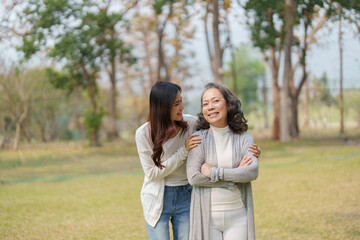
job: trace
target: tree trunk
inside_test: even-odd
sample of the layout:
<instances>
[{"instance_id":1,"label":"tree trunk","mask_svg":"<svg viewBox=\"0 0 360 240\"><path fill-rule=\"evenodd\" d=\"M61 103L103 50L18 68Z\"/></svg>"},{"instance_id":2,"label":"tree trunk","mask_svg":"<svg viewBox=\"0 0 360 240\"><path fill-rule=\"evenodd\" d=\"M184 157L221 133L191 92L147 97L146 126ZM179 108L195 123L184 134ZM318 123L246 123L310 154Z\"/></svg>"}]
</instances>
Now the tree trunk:
<instances>
[{"instance_id":1,"label":"tree trunk","mask_svg":"<svg viewBox=\"0 0 360 240\"><path fill-rule=\"evenodd\" d=\"M358 126L360 129L360 107L359 105L358 112Z\"/></svg>"},{"instance_id":2,"label":"tree trunk","mask_svg":"<svg viewBox=\"0 0 360 240\"><path fill-rule=\"evenodd\" d=\"M222 50L220 45L219 22L219 2L220 1L216 0L211 1L213 2L212 26L213 40L214 50L215 56L214 54L215 62L215 69L216 75L214 80L217 82L222 83L223 72L222 67Z\"/></svg>"},{"instance_id":3,"label":"tree trunk","mask_svg":"<svg viewBox=\"0 0 360 240\"><path fill-rule=\"evenodd\" d=\"M107 135L108 140L110 141L119 137L118 130L117 132L116 125L116 110L117 92L116 75L116 70L115 57L111 62L111 71L110 69L109 74L111 85L110 93L109 106L109 111L108 115L109 119L109 127Z\"/></svg>"},{"instance_id":4,"label":"tree trunk","mask_svg":"<svg viewBox=\"0 0 360 240\"><path fill-rule=\"evenodd\" d=\"M211 0L207 2L205 17L204 18L205 34L211 69L214 82L222 83L223 79L222 58L223 53L224 49L220 45L219 22L219 0ZM210 42L210 35L207 26L208 16L211 11L212 19L212 45Z\"/></svg>"},{"instance_id":5,"label":"tree trunk","mask_svg":"<svg viewBox=\"0 0 360 240\"><path fill-rule=\"evenodd\" d=\"M95 116L98 114L97 104L96 99L96 88L93 83L92 85L88 86L89 92L89 96L91 105L92 115ZM99 137L99 126L95 125L91 130L90 128L90 141L91 145L96 146L100 146Z\"/></svg>"},{"instance_id":6,"label":"tree trunk","mask_svg":"<svg viewBox=\"0 0 360 240\"><path fill-rule=\"evenodd\" d=\"M17 150L18 148L21 136L21 126L26 117L28 113L28 109L29 99L25 99L25 98L23 99L24 103L23 108L23 112L21 113L19 117L16 121L16 129L14 139L13 150Z\"/></svg>"},{"instance_id":7,"label":"tree trunk","mask_svg":"<svg viewBox=\"0 0 360 240\"><path fill-rule=\"evenodd\" d=\"M163 42L164 32L167 22L171 16L173 8L172 9L172 4L170 1L169 11L163 24L162 25L159 21L158 15L156 15L157 32L158 38L158 61L157 80L160 81L165 81L170 82L170 75L168 67L165 60L165 57L163 49ZM162 71L166 72L165 73L165 77L163 79L162 75Z\"/></svg>"},{"instance_id":8,"label":"tree trunk","mask_svg":"<svg viewBox=\"0 0 360 240\"><path fill-rule=\"evenodd\" d=\"M16 128L14 137L13 150L17 150L18 148L19 143L20 139L20 135L21 125L19 121L17 121L16 124Z\"/></svg>"},{"instance_id":9,"label":"tree trunk","mask_svg":"<svg viewBox=\"0 0 360 240\"><path fill-rule=\"evenodd\" d=\"M209 12L210 12L209 8L210 3L208 1L206 8L206 10L204 18L204 25L205 35L207 46L208 54L210 62L211 71L212 73L213 81L216 81L217 72L216 71L216 66L214 54L212 49L210 45L210 42L208 28L208 20Z\"/></svg>"},{"instance_id":10,"label":"tree trunk","mask_svg":"<svg viewBox=\"0 0 360 240\"><path fill-rule=\"evenodd\" d=\"M78 89L77 89L75 93L75 97L77 104L77 105L75 108L76 130L77 129L80 135L80 138L82 138L85 136L84 125L82 121L81 120L82 113L83 109L82 104L83 100L82 91Z\"/></svg>"},{"instance_id":11,"label":"tree trunk","mask_svg":"<svg viewBox=\"0 0 360 240\"><path fill-rule=\"evenodd\" d=\"M23 112L20 117L16 122L16 126L14 138L13 150L17 150L18 148L21 136L21 125L27 114L26 112Z\"/></svg>"},{"instance_id":12,"label":"tree trunk","mask_svg":"<svg viewBox=\"0 0 360 240\"><path fill-rule=\"evenodd\" d=\"M31 142L33 135L31 132L31 127L29 127L29 124L31 124L27 121L23 121L21 127L20 131L21 131L20 135L24 137L26 139L27 143L31 143Z\"/></svg>"},{"instance_id":13,"label":"tree trunk","mask_svg":"<svg viewBox=\"0 0 360 240\"><path fill-rule=\"evenodd\" d=\"M163 45L163 29L159 29L158 32L158 64L157 79L163 81L170 81L170 78L168 68L165 62L165 58L162 45ZM162 77L162 71L166 72L165 73L165 77Z\"/></svg>"},{"instance_id":14,"label":"tree trunk","mask_svg":"<svg viewBox=\"0 0 360 240\"><path fill-rule=\"evenodd\" d=\"M344 122L343 97L343 58L342 39L342 21L341 19L342 11L340 8L340 12L339 17L340 15L339 22L339 45L340 71L340 91L339 98L340 116L340 134L343 134L344 132Z\"/></svg>"},{"instance_id":15,"label":"tree trunk","mask_svg":"<svg viewBox=\"0 0 360 240\"><path fill-rule=\"evenodd\" d=\"M295 4L293 0L285 0L285 28L284 49L284 53L285 57L284 62L284 72L282 89L281 94L281 112L280 140L283 142L290 142L289 120L288 116L289 106L289 84L291 79L292 71L291 57L292 53L291 54L291 49L293 34L294 17L295 13L294 8L295 10Z\"/></svg>"},{"instance_id":16,"label":"tree trunk","mask_svg":"<svg viewBox=\"0 0 360 240\"><path fill-rule=\"evenodd\" d=\"M306 60L306 51L304 51L303 54L303 64L302 62L303 75L300 84L297 89L294 85L294 76L292 75L290 83L290 87L291 111L290 132L291 137L295 139L299 137L299 133L298 114L298 106L299 98L302 87L306 81L307 77L306 66L305 58Z\"/></svg>"},{"instance_id":17,"label":"tree trunk","mask_svg":"<svg viewBox=\"0 0 360 240\"><path fill-rule=\"evenodd\" d=\"M145 55L145 62L148 68L149 72L150 85L153 86L157 81L154 75L153 67L151 63L151 56L149 39L148 34L148 30L145 28L143 28L142 31L144 41Z\"/></svg>"},{"instance_id":18,"label":"tree trunk","mask_svg":"<svg viewBox=\"0 0 360 240\"><path fill-rule=\"evenodd\" d=\"M272 93L273 101L272 99L273 109L273 114L272 139L275 140L279 140L280 138L280 90L278 82L278 76L281 57L281 46L278 46L278 57L276 57L276 49L274 46L270 46L268 50L269 50L270 56L269 55L269 60L267 60L268 58L263 51L264 60L269 64L271 72L272 86ZM268 24L272 26L274 25L273 20L273 9L269 8L268 10L267 19Z\"/></svg>"},{"instance_id":19,"label":"tree trunk","mask_svg":"<svg viewBox=\"0 0 360 240\"><path fill-rule=\"evenodd\" d=\"M238 91L237 80L236 62L236 49L232 43L231 38L230 29L229 31L229 46L231 53L231 67L232 85L232 90L233 94L237 97L238 96L237 91ZM228 19L226 17L226 25L227 23L229 30L230 28L230 25Z\"/></svg>"},{"instance_id":20,"label":"tree trunk","mask_svg":"<svg viewBox=\"0 0 360 240\"><path fill-rule=\"evenodd\" d=\"M4 134L2 135L0 135L0 149L4 149L5 147L6 139L6 135Z\"/></svg>"},{"instance_id":21,"label":"tree trunk","mask_svg":"<svg viewBox=\"0 0 360 240\"><path fill-rule=\"evenodd\" d=\"M274 76L272 77L273 97L273 112L274 110L273 116L274 114L273 124L272 135L272 139L277 140L281 139L280 138L280 91L279 87L277 83L278 79L277 74L276 75L276 79Z\"/></svg>"},{"instance_id":22,"label":"tree trunk","mask_svg":"<svg viewBox=\"0 0 360 240\"><path fill-rule=\"evenodd\" d=\"M309 128L309 83L308 79L305 83L305 91L304 108L304 126L305 128Z\"/></svg>"},{"instance_id":23,"label":"tree trunk","mask_svg":"<svg viewBox=\"0 0 360 240\"><path fill-rule=\"evenodd\" d=\"M263 85L262 90L263 105L264 123L264 128L267 129L269 128L269 124L268 109L267 107L268 103L268 98L267 89L266 78L262 78Z\"/></svg>"},{"instance_id":24,"label":"tree trunk","mask_svg":"<svg viewBox=\"0 0 360 240\"><path fill-rule=\"evenodd\" d=\"M306 66L308 46L308 38L310 39L309 42L313 42L313 38L316 33L323 25L325 21L324 16L319 22L313 29L309 38L308 33L308 29L311 24L309 15L305 15L304 20L304 34L303 39L304 45L301 50L300 63L302 71L302 77L298 87L295 87L294 79L294 75L292 74L290 85L290 94L292 103L291 104L292 107L291 112L292 113L290 127L290 131L292 138L298 138L300 131L298 121L298 104L301 91L303 86L307 81L308 75ZM295 68L294 66L293 73L294 73ZM308 118L307 121L307 126L308 124ZM308 101L308 99L305 100Z\"/></svg>"},{"instance_id":25,"label":"tree trunk","mask_svg":"<svg viewBox=\"0 0 360 240\"><path fill-rule=\"evenodd\" d=\"M235 96L236 97L238 96L237 91L238 90L237 83L237 79L236 66L236 62L234 50L235 49L231 48L231 53L232 59L231 66L232 82L233 93Z\"/></svg>"},{"instance_id":26,"label":"tree trunk","mask_svg":"<svg viewBox=\"0 0 360 240\"><path fill-rule=\"evenodd\" d=\"M275 48L271 46L269 50L270 54L270 58L268 62L269 65L271 70L272 88L272 93L273 101L272 99L273 109L273 116L272 139L277 140L281 139L280 138L280 89L278 83L278 78L279 66L281 55L279 54L277 59L276 57ZM263 58L266 59L266 57Z\"/></svg>"},{"instance_id":27,"label":"tree trunk","mask_svg":"<svg viewBox=\"0 0 360 240\"><path fill-rule=\"evenodd\" d=\"M36 120L35 121L38 125L39 126L40 134L42 142L47 142L46 135L46 126L41 120L39 116L35 116Z\"/></svg>"},{"instance_id":28,"label":"tree trunk","mask_svg":"<svg viewBox=\"0 0 360 240\"><path fill-rule=\"evenodd\" d=\"M89 99L90 100L91 112L92 116L97 116L98 112L98 110L96 98L97 91L96 80L91 78L84 64L82 64L81 67L83 71L85 79L87 83L87 87ZM90 144L94 146L100 146L99 137L99 130L100 126L94 125L90 126L88 126L88 127L90 131ZM95 78L95 75L91 77Z\"/></svg>"},{"instance_id":29,"label":"tree trunk","mask_svg":"<svg viewBox=\"0 0 360 240\"><path fill-rule=\"evenodd\" d=\"M290 128L290 134L293 139L297 139L299 137L299 133L298 116L298 98L294 97L295 98L291 98L291 109Z\"/></svg>"}]
</instances>

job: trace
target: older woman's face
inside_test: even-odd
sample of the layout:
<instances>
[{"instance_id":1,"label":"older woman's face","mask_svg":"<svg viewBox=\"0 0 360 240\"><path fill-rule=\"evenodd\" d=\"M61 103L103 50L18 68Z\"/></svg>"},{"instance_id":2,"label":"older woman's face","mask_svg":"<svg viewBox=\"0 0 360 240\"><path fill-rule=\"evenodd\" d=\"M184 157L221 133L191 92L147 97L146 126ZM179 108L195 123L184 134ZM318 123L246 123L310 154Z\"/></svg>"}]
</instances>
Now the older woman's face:
<instances>
[{"instance_id":1,"label":"older woman's face","mask_svg":"<svg viewBox=\"0 0 360 240\"><path fill-rule=\"evenodd\" d=\"M213 126L217 127L222 128L227 126L227 112L228 108L226 102L226 101L223 96L219 89L215 88L210 88L204 92L202 99L202 112L204 117L207 122Z\"/></svg>"}]
</instances>

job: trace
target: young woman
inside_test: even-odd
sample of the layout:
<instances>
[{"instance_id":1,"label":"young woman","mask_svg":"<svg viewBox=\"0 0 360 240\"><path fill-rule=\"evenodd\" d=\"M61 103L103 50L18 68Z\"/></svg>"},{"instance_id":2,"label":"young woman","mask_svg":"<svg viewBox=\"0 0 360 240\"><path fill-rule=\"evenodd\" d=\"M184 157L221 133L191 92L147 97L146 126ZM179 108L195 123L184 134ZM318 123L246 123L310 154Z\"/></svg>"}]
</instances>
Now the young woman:
<instances>
[{"instance_id":1,"label":"young woman","mask_svg":"<svg viewBox=\"0 0 360 240\"><path fill-rule=\"evenodd\" d=\"M174 240L188 239L190 226L189 223L190 205L192 186L189 185L186 174L186 164L184 164L189 150L194 148L201 143L201 139L194 133L197 119L190 115L182 114L184 107L181 94L181 89L178 85L167 82L157 82L152 88L150 94L150 108L148 121L137 129L135 139L142 167L145 174L143 186L141 192L141 200L149 238L151 240L157 239L162 240L170 239L169 232L169 221L171 221L173 229ZM251 149L256 155L260 155L260 151L255 144Z\"/></svg>"},{"instance_id":2,"label":"young woman","mask_svg":"<svg viewBox=\"0 0 360 240\"><path fill-rule=\"evenodd\" d=\"M196 132L202 139L201 144L189 152L187 163L187 174L189 182L194 188L192 194L190 216L190 240L240 240L255 239L253 204L251 182L258 177L258 159L247 150L254 142L252 137L247 131L247 122L241 110L241 103L229 90L220 84L210 83L205 86L201 101L202 110L199 116L198 128L200 131Z\"/></svg>"}]
</instances>

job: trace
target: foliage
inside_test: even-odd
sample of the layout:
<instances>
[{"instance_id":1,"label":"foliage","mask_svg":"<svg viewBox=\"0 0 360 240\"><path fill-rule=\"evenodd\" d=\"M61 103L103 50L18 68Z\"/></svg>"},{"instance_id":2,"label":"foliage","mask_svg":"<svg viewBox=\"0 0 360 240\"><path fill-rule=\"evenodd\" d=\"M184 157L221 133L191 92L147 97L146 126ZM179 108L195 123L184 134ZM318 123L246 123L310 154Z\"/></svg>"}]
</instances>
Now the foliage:
<instances>
[{"instance_id":1,"label":"foliage","mask_svg":"<svg viewBox=\"0 0 360 240\"><path fill-rule=\"evenodd\" d=\"M314 77L312 86L314 88L313 101L315 101L319 103L324 105L329 106L337 102L335 98L331 93L329 84L329 80L326 73L323 73L323 74L320 78Z\"/></svg>"},{"instance_id":2,"label":"foliage","mask_svg":"<svg viewBox=\"0 0 360 240\"><path fill-rule=\"evenodd\" d=\"M46 71L46 73L49 79L51 84L56 88L62 89L67 91L68 95L69 94L74 90L74 87L81 84L81 82L77 83L73 82L80 78L81 77L71 78L70 74L67 73L63 71L55 71L55 70L51 68L47 68Z\"/></svg>"},{"instance_id":3,"label":"foliage","mask_svg":"<svg viewBox=\"0 0 360 240\"><path fill-rule=\"evenodd\" d=\"M248 20L247 22L251 32L252 41L255 47L258 47L262 50L267 50L268 46L273 46L271 47L277 48L283 44L284 31L283 27L284 27L283 21L284 13L284 5L283 1L279 0L263 1L254 0L250 0L243 6L247 13Z\"/></svg>"},{"instance_id":4,"label":"foliage","mask_svg":"<svg viewBox=\"0 0 360 240\"><path fill-rule=\"evenodd\" d=\"M105 65L113 63L118 56L120 62L134 63L136 59L131 54L131 46L126 45L116 31L116 26L123 22L123 15L118 13L112 13L98 6L94 1L77 1L67 0L55 1L52 0L44 2L32 1L25 11L26 15L30 17L32 25L32 29L23 38L23 50L27 59L38 51L43 49L48 52L49 56L58 62L65 61L66 75L57 74L53 72L48 71L54 85L70 92L75 88L80 87L87 90L91 106L92 115L86 114L97 118L104 115L98 110L97 101L97 97L98 89L97 82L101 68ZM89 130L95 135L91 138L97 145L98 137L98 127ZM94 121L99 125L102 121ZM89 126L94 126L91 120ZM51 42L55 42L52 47Z\"/></svg>"},{"instance_id":5,"label":"foliage","mask_svg":"<svg viewBox=\"0 0 360 240\"><path fill-rule=\"evenodd\" d=\"M0 135L6 136L5 147L13 143L16 129L16 124L22 114L26 113L25 117L20 125L22 136L25 136L28 141L38 140L43 141L52 141L61 137L61 131L59 128L61 124L61 119L65 116L72 116L67 118L67 122L72 122L75 115L76 108L65 107L74 103L73 99L67 97L59 90L55 88L50 83L46 69L40 68L32 68L18 67L17 70L3 75L0 80L0 86L3 85L4 89L0 91L1 100L0 103Z\"/></svg>"},{"instance_id":6,"label":"foliage","mask_svg":"<svg viewBox=\"0 0 360 240\"><path fill-rule=\"evenodd\" d=\"M95 114L94 114L92 110L90 109L85 110L84 116L85 118L85 124L87 125L89 133L91 134L95 131L100 128L102 121L103 116L105 115L105 111L101 108L99 113Z\"/></svg>"},{"instance_id":7,"label":"foliage","mask_svg":"<svg viewBox=\"0 0 360 240\"><path fill-rule=\"evenodd\" d=\"M63 137L70 138L76 136L76 132L84 132L84 126L95 127L87 131L94 133L94 129L108 133L111 122L122 133L133 134L134 129L146 120L149 88L157 81L166 79L182 85L184 92L195 86L200 86L195 82L203 77L196 76L199 65L194 61L196 51L192 45L192 41L203 28L199 29L199 19L205 18L204 13L208 14L208 42L219 36L219 42L221 53L230 46L231 26L229 18L237 9L232 6L237 1L225 0L221 1L167 0L134 0L124 1L98 0L28 0L26 1L6 1L4 8L7 12L0 17L1 42L12 40L8 36L19 36L26 30L20 48L24 54L24 62L28 62L32 56L45 54L50 60L46 59L40 63L46 65L52 60L52 65L45 76L43 68L39 73L39 78L49 80L51 84L39 83L45 92L37 91L31 96L28 116L21 125L21 137L30 141L39 140L43 134L43 141L51 141ZM239 0L246 11L248 27L251 32L252 44L260 50L271 71L279 72L283 48L284 30L284 1L280 0ZM330 21L346 20L360 29L359 1L295 0L297 6L292 51L296 54L294 68L306 63L305 50L318 41L315 37L304 42L305 31L310 35L325 11ZM237 81L237 90L245 108L253 109L258 102L256 89L259 85L254 75L256 71L244 74L247 70L252 71L252 67L245 67L241 71L241 59L236 59L239 71ZM0 123L2 133L6 132L13 135L16 128L14 124L16 118L9 113L16 106L15 102L8 107L3 101L0 107L2 116ZM334 103L326 90L328 86L317 78L318 89L324 89L315 101L327 106ZM232 83L228 70L225 74L225 82L231 89ZM218 19L210 18L215 15L214 2L219 4ZM100 89L99 85L108 88L107 80L111 80L111 91ZM210 30L218 20L219 34ZM19 91L9 91L19 95L23 88L13 88ZM345 102L345 106L354 109L356 105ZM213 68L223 75L222 66ZM270 89L280 89L274 83ZM277 107L273 105L275 120ZM111 116L122 117L111 121ZM6 96L6 92L2 91L2 100ZM6 141L10 142L13 136L8 136ZM18 76L22 76L26 73L20 71ZM242 79L249 75L251 80ZM270 75L275 79L280 75ZM210 43L209 49L216 45ZM214 61L220 58L210 57ZM293 79L298 84L300 79ZM229 69L231 64L225 63ZM65 91L57 91L54 87ZM24 91L32 89L25 87ZM295 77L300 76L296 71ZM304 65L304 72L308 71Z\"/></svg>"}]
</instances>

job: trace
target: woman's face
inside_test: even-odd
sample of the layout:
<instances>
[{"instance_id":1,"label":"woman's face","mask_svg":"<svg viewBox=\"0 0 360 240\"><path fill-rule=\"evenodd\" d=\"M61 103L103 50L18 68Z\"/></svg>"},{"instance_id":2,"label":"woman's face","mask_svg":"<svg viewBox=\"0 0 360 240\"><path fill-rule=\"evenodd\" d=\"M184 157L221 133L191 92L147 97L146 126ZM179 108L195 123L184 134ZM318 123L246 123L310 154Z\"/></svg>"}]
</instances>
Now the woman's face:
<instances>
[{"instance_id":1,"label":"woman's face","mask_svg":"<svg viewBox=\"0 0 360 240\"><path fill-rule=\"evenodd\" d=\"M184 106L180 92L178 92L174 103L173 104L171 110L171 120L174 121L181 121L183 118L182 112L184 108Z\"/></svg>"},{"instance_id":2,"label":"woman's face","mask_svg":"<svg viewBox=\"0 0 360 240\"><path fill-rule=\"evenodd\" d=\"M227 126L227 112L228 108L226 102L226 101L223 96L219 89L215 88L210 88L204 92L202 99L202 112L204 117L207 122L213 126L217 127L222 128Z\"/></svg>"}]
</instances>

